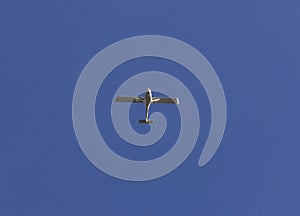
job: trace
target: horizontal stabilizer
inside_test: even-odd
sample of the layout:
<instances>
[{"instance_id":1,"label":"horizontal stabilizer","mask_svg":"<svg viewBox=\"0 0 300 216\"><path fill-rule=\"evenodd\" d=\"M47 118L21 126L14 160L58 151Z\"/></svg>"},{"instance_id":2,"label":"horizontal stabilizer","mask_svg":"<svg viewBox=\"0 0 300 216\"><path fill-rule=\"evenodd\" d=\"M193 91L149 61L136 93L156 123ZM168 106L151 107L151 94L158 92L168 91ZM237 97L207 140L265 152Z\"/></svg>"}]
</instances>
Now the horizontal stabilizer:
<instances>
[{"instance_id":1,"label":"horizontal stabilizer","mask_svg":"<svg viewBox=\"0 0 300 216\"><path fill-rule=\"evenodd\" d=\"M145 100L141 97L134 97L122 96L118 96L115 98L115 102L124 102L139 103L143 103L143 100Z\"/></svg>"},{"instance_id":2,"label":"horizontal stabilizer","mask_svg":"<svg viewBox=\"0 0 300 216\"><path fill-rule=\"evenodd\" d=\"M146 124L153 124L153 120L149 120L151 119L147 120L139 120L139 123Z\"/></svg>"}]
</instances>

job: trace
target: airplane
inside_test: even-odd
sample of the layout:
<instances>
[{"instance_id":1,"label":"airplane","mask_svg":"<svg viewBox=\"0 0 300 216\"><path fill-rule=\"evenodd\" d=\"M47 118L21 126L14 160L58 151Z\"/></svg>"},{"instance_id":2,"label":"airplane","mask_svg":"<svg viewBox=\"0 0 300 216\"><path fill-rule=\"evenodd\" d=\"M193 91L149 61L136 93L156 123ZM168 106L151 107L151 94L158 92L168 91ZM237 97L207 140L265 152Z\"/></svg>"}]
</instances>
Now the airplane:
<instances>
[{"instance_id":1,"label":"airplane","mask_svg":"<svg viewBox=\"0 0 300 216\"><path fill-rule=\"evenodd\" d=\"M139 120L139 123L150 124L152 124L154 120L148 119L149 113L149 109L151 104L179 104L179 100L178 98L160 97L152 97L152 92L150 88L147 88L144 97L140 97L136 96L137 97L123 96L118 96L115 98L115 102L123 102L140 103L144 103L146 108L146 116L144 120Z\"/></svg>"}]
</instances>

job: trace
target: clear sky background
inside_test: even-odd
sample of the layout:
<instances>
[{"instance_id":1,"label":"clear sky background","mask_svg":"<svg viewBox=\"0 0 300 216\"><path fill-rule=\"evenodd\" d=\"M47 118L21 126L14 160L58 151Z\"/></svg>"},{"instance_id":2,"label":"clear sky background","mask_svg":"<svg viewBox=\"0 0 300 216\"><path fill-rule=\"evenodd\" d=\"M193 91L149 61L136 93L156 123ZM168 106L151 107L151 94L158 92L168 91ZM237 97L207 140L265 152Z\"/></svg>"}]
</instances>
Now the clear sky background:
<instances>
[{"instance_id":1,"label":"clear sky background","mask_svg":"<svg viewBox=\"0 0 300 216\"><path fill-rule=\"evenodd\" d=\"M1 96L0 169L0 215L7 216L31 215L85 215L96 216L129 215L205 215L209 216L232 215L254 216L259 215L300 215L300 170L299 113L300 107L299 87L300 75L300 23L299 2L295 0L282 1L276 0L249 1L233 0L165 1L154 0L149 1L16 1L3 0L0 4L0 92ZM73 91L81 70L98 51L115 42L128 37L146 34L155 34L175 37L188 43L200 51L213 66L222 82L228 104L228 119L226 131L220 148L206 167L199 168L197 164L209 126L210 117L204 117L203 135L189 158L177 169L165 177L148 182L133 183L116 179L103 173L91 164L80 149L73 130L71 114L71 107ZM130 73L130 68L149 69L167 67L166 62L149 59L145 61L124 65L123 69ZM204 93L199 90L199 103L203 105L203 112L209 114L209 106ZM119 153L129 157L131 152L111 146ZM169 147L164 147L148 153L163 152ZM118 80L106 81L108 86Z\"/></svg>"}]
</instances>

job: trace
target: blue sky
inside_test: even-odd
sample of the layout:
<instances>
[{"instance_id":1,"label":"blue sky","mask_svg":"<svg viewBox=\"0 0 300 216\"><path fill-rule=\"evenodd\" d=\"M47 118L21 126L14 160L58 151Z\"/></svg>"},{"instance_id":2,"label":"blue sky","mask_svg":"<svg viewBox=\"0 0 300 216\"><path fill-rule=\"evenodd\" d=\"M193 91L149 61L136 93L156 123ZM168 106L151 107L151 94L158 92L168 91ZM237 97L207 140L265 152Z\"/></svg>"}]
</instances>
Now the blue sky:
<instances>
[{"instance_id":1,"label":"blue sky","mask_svg":"<svg viewBox=\"0 0 300 216\"><path fill-rule=\"evenodd\" d=\"M2 1L0 9L1 104L0 199L0 215L15 215L190 215L299 215L300 174L299 169L299 119L300 101L299 97L300 65L298 59L300 55L299 3L293 0L283 1L255 1L221 0L180 2L170 1L54 1L45 2L29 0L25 1ZM74 88L80 73L89 60L99 51L109 45L124 38L146 34L157 34L178 38L197 48L212 64L222 82L227 101L228 115L226 131L220 148L208 165L200 169L197 164L209 126L209 117L204 118L204 134L188 159L177 169L165 177L147 182L132 183L116 179L103 173L91 164L82 152L77 142L72 125L71 107ZM204 111L209 114L207 99L202 91ZM141 68L151 66L150 61L131 66ZM153 61L155 68L165 67L165 63ZM131 67L124 65L124 70Z\"/></svg>"}]
</instances>

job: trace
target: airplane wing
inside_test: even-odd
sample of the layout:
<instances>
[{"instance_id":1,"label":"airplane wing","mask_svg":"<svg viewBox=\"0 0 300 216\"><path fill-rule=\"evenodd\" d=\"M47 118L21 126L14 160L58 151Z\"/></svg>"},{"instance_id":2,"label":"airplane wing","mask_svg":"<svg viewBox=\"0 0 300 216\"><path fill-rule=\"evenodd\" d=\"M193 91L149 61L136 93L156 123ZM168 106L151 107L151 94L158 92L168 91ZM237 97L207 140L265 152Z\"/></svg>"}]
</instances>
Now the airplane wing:
<instances>
[{"instance_id":1,"label":"airplane wing","mask_svg":"<svg viewBox=\"0 0 300 216\"><path fill-rule=\"evenodd\" d=\"M153 99L153 103L158 103L173 104L179 104L179 99L177 98L163 98L161 97L157 98L159 97L154 97Z\"/></svg>"},{"instance_id":2,"label":"airplane wing","mask_svg":"<svg viewBox=\"0 0 300 216\"><path fill-rule=\"evenodd\" d=\"M139 103L143 103L144 99L141 97L134 97L122 96L118 96L115 98L115 102L124 102Z\"/></svg>"}]
</instances>

